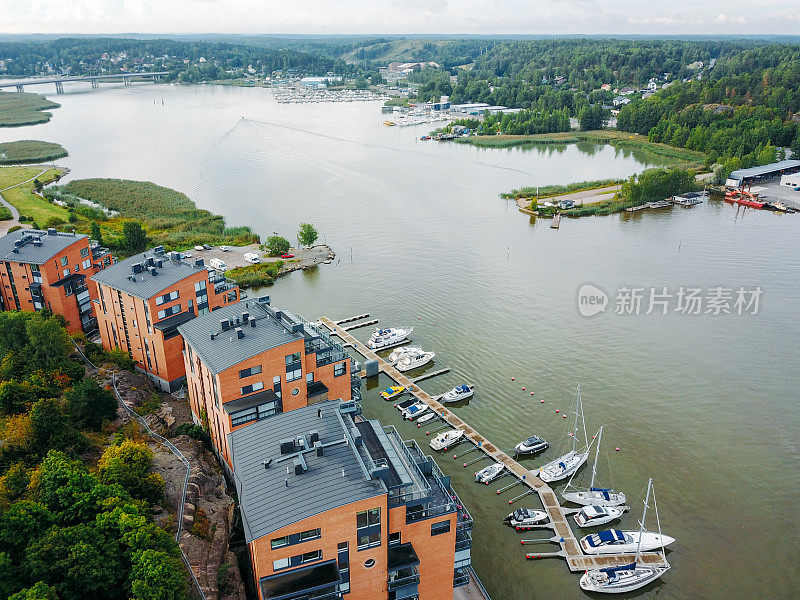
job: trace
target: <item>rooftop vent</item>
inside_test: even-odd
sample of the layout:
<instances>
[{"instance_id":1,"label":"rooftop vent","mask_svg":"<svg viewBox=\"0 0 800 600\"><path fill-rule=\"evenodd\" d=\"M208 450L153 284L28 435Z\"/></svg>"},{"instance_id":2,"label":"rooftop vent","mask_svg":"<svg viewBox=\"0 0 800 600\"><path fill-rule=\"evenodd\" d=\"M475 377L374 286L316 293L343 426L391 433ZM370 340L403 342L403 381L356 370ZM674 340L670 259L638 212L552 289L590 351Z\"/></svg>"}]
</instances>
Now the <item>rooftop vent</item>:
<instances>
[{"instance_id":1,"label":"rooftop vent","mask_svg":"<svg viewBox=\"0 0 800 600\"><path fill-rule=\"evenodd\" d=\"M215 333L216 332L212 331L210 333L210 339L213 340L215 339Z\"/></svg>"},{"instance_id":2,"label":"rooftop vent","mask_svg":"<svg viewBox=\"0 0 800 600\"><path fill-rule=\"evenodd\" d=\"M247 312L243 312L241 316L242 323L247 324L249 319L249 313Z\"/></svg>"},{"instance_id":3,"label":"rooftop vent","mask_svg":"<svg viewBox=\"0 0 800 600\"><path fill-rule=\"evenodd\" d=\"M157 270L155 267L151 266L149 268L149 272L151 275L152 276L156 276L157 274Z\"/></svg>"},{"instance_id":4,"label":"rooftop vent","mask_svg":"<svg viewBox=\"0 0 800 600\"><path fill-rule=\"evenodd\" d=\"M147 266L151 266L150 267L154 266L154 260L152 257L148 257L146 260Z\"/></svg>"},{"instance_id":5,"label":"rooftop vent","mask_svg":"<svg viewBox=\"0 0 800 600\"><path fill-rule=\"evenodd\" d=\"M159 259L155 261L156 266L159 268L163 268L163 260Z\"/></svg>"},{"instance_id":6,"label":"rooftop vent","mask_svg":"<svg viewBox=\"0 0 800 600\"><path fill-rule=\"evenodd\" d=\"M300 475L308 470L307 463L302 455L299 455L293 459L293 462L295 475Z\"/></svg>"},{"instance_id":7,"label":"rooftop vent","mask_svg":"<svg viewBox=\"0 0 800 600\"><path fill-rule=\"evenodd\" d=\"M198 267L204 267L204 259L200 258L197 258L195 261L195 266Z\"/></svg>"},{"instance_id":8,"label":"rooftop vent","mask_svg":"<svg viewBox=\"0 0 800 600\"><path fill-rule=\"evenodd\" d=\"M227 319L221 319L220 322L221 330L223 331L227 331L230 327L229 323Z\"/></svg>"},{"instance_id":9,"label":"rooftop vent","mask_svg":"<svg viewBox=\"0 0 800 600\"><path fill-rule=\"evenodd\" d=\"M249 320L251 321L249 322L251 327L256 327L256 321L254 318L253 320Z\"/></svg>"},{"instance_id":10,"label":"rooftop vent","mask_svg":"<svg viewBox=\"0 0 800 600\"><path fill-rule=\"evenodd\" d=\"M280 451L281 455L292 454L295 450L295 440L287 438L280 441Z\"/></svg>"},{"instance_id":11,"label":"rooftop vent","mask_svg":"<svg viewBox=\"0 0 800 600\"><path fill-rule=\"evenodd\" d=\"M309 435L310 442L313 444L319 441L320 439L318 430L311 430L308 435Z\"/></svg>"},{"instance_id":12,"label":"rooftop vent","mask_svg":"<svg viewBox=\"0 0 800 600\"><path fill-rule=\"evenodd\" d=\"M316 451L316 456L320 457L324 456L324 448L321 442L317 441L314 443L314 447Z\"/></svg>"},{"instance_id":13,"label":"rooftop vent","mask_svg":"<svg viewBox=\"0 0 800 600\"><path fill-rule=\"evenodd\" d=\"M47 234L50 235L57 235L57 230L54 228L48 228L47 230Z\"/></svg>"},{"instance_id":14,"label":"rooftop vent","mask_svg":"<svg viewBox=\"0 0 800 600\"><path fill-rule=\"evenodd\" d=\"M180 253L176 252L170 252L169 255L170 260L174 262L179 262L180 260Z\"/></svg>"},{"instance_id":15,"label":"rooftop vent","mask_svg":"<svg viewBox=\"0 0 800 600\"><path fill-rule=\"evenodd\" d=\"M278 310L275 311L275 316L276 320L281 320L283 314L282 311Z\"/></svg>"},{"instance_id":16,"label":"rooftop vent","mask_svg":"<svg viewBox=\"0 0 800 600\"><path fill-rule=\"evenodd\" d=\"M258 302L262 304L266 304L269 305L270 303L270 297L271 296L267 295L265 296L261 296L258 298Z\"/></svg>"},{"instance_id":17,"label":"rooftop vent","mask_svg":"<svg viewBox=\"0 0 800 600\"><path fill-rule=\"evenodd\" d=\"M241 327L237 327L235 330L237 334L237 338L240 339L241 339L244 337L244 333Z\"/></svg>"},{"instance_id":18,"label":"rooftop vent","mask_svg":"<svg viewBox=\"0 0 800 600\"><path fill-rule=\"evenodd\" d=\"M164 252L164 247L162 246L157 246L153 248L153 252L156 254L163 254Z\"/></svg>"},{"instance_id":19,"label":"rooftop vent","mask_svg":"<svg viewBox=\"0 0 800 600\"><path fill-rule=\"evenodd\" d=\"M136 274L142 271L142 267L141 263L135 263L131 265L131 267L132 273Z\"/></svg>"}]
</instances>

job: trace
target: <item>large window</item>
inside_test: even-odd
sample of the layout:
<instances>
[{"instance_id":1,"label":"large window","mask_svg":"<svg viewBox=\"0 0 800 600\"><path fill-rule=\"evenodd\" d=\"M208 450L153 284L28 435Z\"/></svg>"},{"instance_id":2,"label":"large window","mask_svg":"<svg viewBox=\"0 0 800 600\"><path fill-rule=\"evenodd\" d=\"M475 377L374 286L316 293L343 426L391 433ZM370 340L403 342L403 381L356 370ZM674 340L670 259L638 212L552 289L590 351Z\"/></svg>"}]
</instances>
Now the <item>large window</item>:
<instances>
[{"instance_id":1,"label":"large window","mask_svg":"<svg viewBox=\"0 0 800 600\"><path fill-rule=\"evenodd\" d=\"M254 375L262 373L262 365L257 365L252 367L245 369L239 371L239 377L240 379L248 377Z\"/></svg>"},{"instance_id":2,"label":"large window","mask_svg":"<svg viewBox=\"0 0 800 600\"><path fill-rule=\"evenodd\" d=\"M299 538L301 542L313 539L319 538L321 534L320 528L316 528L314 529L301 532Z\"/></svg>"},{"instance_id":3,"label":"large window","mask_svg":"<svg viewBox=\"0 0 800 600\"><path fill-rule=\"evenodd\" d=\"M163 319L165 318L181 312L181 304L179 303L158 312L158 319Z\"/></svg>"},{"instance_id":4,"label":"large window","mask_svg":"<svg viewBox=\"0 0 800 600\"><path fill-rule=\"evenodd\" d=\"M81 257L87 257L89 254L89 248L87 247L83 247L80 251Z\"/></svg>"},{"instance_id":5,"label":"large window","mask_svg":"<svg viewBox=\"0 0 800 600\"><path fill-rule=\"evenodd\" d=\"M380 508L357 512L357 530L358 550L359 550L381 545L380 530Z\"/></svg>"},{"instance_id":6,"label":"large window","mask_svg":"<svg viewBox=\"0 0 800 600\"><path fill-rule=\"evenodd\" d=\"M338 377L345 374L346 372L346 364L345 362L341 362L334 365L334 377Z\"/></svg>"},{"instance_id":7,"label":"large window","mask_svg":"<svg viewBox=\"0 0 800 600\"><path fill-rule=\"evenodd\" d=\"M439 522L431 525L431 535L433 536L442 534L450 532L450 520Z\"/></svg>"},{"instance_id":8,"label":"large window","mask_svg":"<svg viewBox=\"0 0 800 600\"><path fill-rule=\"evenodd\" d=\"M68 258L67 256L63 256L60 260L61 260L61 264L62 266L66 266L68 263Z\"/></svg>"},{"instance_id":9,"label":"large window","mask_svg":"<svg viewBox=\"0 0 800 600\"><path fill-rule=\"evenodd\" d=\"M175 290L171 292L158 297L157 296L156 303L157 305L161 305L168 302L175 300L179 298L179 290Z\"/></svg>"},{"instance_id":10,"label":"large window","mask_svg":"<svg viewBox=\"0 0 800 600\"><path fill-rule=\"evenodd\" d=\"M259 381L241 388L241 394L246 395L256 391L263 390L264 386L263 382Z\"/></svg>"},{"instance_id":11,"label":"large window","mask_svg":"<svg viewBox=\"0 0 800 600\"><path fill-rule=\"evenodd\" d=\"M276 538L271 540L271 549L276 549L285 546L289 544L289 535Z\"/></svg>"},{"instance_id":12,"label":"large window","mask_svg":"<svg viewBox=\"0 0 800 600\"><path fill-rule=\"evenodd\" d=\"M286 568L290 566L290 558L283 558L285 559L273 560L273 569L278 570Z\"/></svg>"},{"instance_id":13,"label":"large window","mask_svg":"<svg viewBox=\"0 0 800 600\"><path fill-rule=\"evenodd\" d=\"M322 550L316 550L305 553L301 555L300 563L306 563L311 562L322 559Z\"/></svg>"},{"instance_id":14,"label":"large window","mask_svg":"<svg viewBox=\"0 0 800 600\"><path fill-rule=\"evenodd\" d=\"M302 376L301 353L300 352L285 356L286 370L286 376L287 382L295 381L301 378Z\"/></svg>"}]
</instances>

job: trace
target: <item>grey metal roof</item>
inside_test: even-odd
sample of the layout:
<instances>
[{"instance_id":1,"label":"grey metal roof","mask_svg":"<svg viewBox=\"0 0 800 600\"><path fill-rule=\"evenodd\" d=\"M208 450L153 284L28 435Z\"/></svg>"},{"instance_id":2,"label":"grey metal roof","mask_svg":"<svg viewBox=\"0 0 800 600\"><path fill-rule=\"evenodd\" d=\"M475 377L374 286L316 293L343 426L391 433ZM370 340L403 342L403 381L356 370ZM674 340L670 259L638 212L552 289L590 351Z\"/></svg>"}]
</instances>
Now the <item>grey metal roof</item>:
<instances>
[{"instance_id":1,"label":"grey metal roof","mask_svg":"<svg viewBox=\"0 0 800 600\"><path fill-rule=\"evenodd\" d=\"M301 333L293 333L283 324L278 321L256 301L241 301L198 317L178 327L179 332L210 371L214 373L219 373L243 361L265 351L296 340L304 339ZM232 319L235 327L238 317L244 336L238 339L235 329L222 330L220 321ZM248 323L241 323L243 313L249 313ZM211 332L215 332L215 338L211 339ZM256 327L250 326L255 319Z\"/></svg>"},{"instance_id":2,"label":"grey metal roof","mask_svg":"<svg viewBox=\"0 0 800 600\"><path fill-rule=\"evenodd\" d=\"M168 287L193 274L206 271L205 266L195 265L194 261L172 261L167 254L156 254L150 250L115 263L93 276L92 280L141 299L148 299L158 294ZM148 258L162 261L162 267L156 267L156 275L151 275L147 269L137 273L133 273L132 268L134 264L143 262Z\"/></svg>"},{"instance_id":3,"label":"grey metal roof","mask_svg":"<svg viewBox=\"0 0 800 600\"><path fill-rule=\"evenodd\" d=\"M42 265L76 242L87 237L87 235L58 232L54 230L46 231L30 229L22 229L7 234L0 238L0 260ZM15 243L24 239L30 240L17 248L18 252L14 252Z\"/></svg>"},{"instance_id":4,"label":"grey metal roof","mask_svg":"<svg viewBox=\"0 0 800 600\"><path fill-rule=\"evenodd\" d=\"M274 401L278 398L276 394L273 390L264 390L264 391L242 397L232 401L224 402L223 407L228 414L233 414L240 411Z\"/></svg>"},{"instance_id":5,"label":"grey metal roof","mask_svg":"<svg viewBox=\"0 0 800 600\"><path fill-rule=\"evenodd\" d=\"M783 170L800 167L800 160L785 160L765 165L742 169L731 172L729 178L734 179L741 180L745 178L761 176Z\"/></svg>"},{"instance_id":6,"label":"grey metal roof","mask_svg":"<svg viewBox=\"0 0 800 600\"><path fill-rule=\"evenodd\" d=\"M352 437L348 437L350 417L339 412L339 402L329 400L273 416L244 427L229 434L229 443L246 538L249 542L298 521L350 503L387 494L381 479L370 479L364 472L365 467L356 448L352 444ZM280 441L318 431L320 444L326 445L321 457L313 450L304 454L307 471L296 475L292 459L280 461ZM271 459L272 463L265 469L264 462ZM346 439L347 443L327 444Z\"/></svg>"}]
</instances>

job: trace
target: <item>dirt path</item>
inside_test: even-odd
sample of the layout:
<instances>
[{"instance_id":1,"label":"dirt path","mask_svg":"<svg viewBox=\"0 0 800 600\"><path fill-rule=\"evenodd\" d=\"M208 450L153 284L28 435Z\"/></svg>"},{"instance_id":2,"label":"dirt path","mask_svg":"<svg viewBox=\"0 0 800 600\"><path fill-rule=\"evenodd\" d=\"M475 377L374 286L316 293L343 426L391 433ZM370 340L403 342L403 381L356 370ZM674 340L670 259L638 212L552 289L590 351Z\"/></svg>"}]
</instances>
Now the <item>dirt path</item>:
<instances>
[{"instance_id":1,"label":"dirt path","mask_svg":"<svg viewBox=\"0 0 800 600\"><path fill-rule=\"evenodd\" d=\"M554 204L566 200L572 200L576 206L592 204L611 199L616 192L622 187L619 184L610 186L555 196L552 196L540 199L541 202L549 202ZM516 201L518 208L527 209L531 202L532 198L518 198Z\"/></svg>"}]
</instances>

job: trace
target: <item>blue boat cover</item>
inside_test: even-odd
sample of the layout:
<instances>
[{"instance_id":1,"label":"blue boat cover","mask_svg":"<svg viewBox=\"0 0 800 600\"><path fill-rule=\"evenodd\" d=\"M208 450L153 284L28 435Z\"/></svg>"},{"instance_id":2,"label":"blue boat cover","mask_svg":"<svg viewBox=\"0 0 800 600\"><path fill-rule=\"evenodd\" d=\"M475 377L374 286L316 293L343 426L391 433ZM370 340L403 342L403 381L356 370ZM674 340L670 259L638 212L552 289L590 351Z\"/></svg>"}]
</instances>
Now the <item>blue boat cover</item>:
<instances>
[{"instance_id":1,"label":"blue boat cover","mask_svg":"<svg viewBox=\"0 0 800 600\"><path fill-rule=\"evenodd\" d=\"M558 465L561 469L566 470L566 466L564 462L559 462Z\"/></svg>"},{"instance_id":2,"label":"blue boat cover","mask_svg":"<svg viewBox=\"0 0 800 600\"><path fill-rule=\"evenodd\" d=\"M469 391L469 387L466 385L459 385L456 387L456 391L459 393L465 393Z\"/></svg>"},{"instance_id":3,"label":"blue boat cover","mask_svg":"<svg viewBox=\"0 0 800 600\"><path fill-rule=\"evenodd\" d=\"M610 497L609 492L612 491L610 488L597 488L593 487L589 489L592 491L602 492L603 498L606 500L610 500Z\"/></svg>"},{"instance_id":4,"label":"blue boat cover","mask_svg":"<svg viewBox=\"0 0 800 600\"><path fill-rule=\"evenodd\" d=\"M604 572L610 575L612 575L619 571L634 570L637 563L634 562L629 564L615 567L609 567L600 569L600 571Z\"/></svg>"},{"instance_id":5,"label":"blue boat cover","mask_svg":"<svg viewBox=\"0 0 800 600\"><path fill-rule=\"evenodd\" d=\"M625 537L621 530L605 530L593 535L588 536L588 542L590 546L597 547L605 543L609 543L617 541L624 541Z\"/></svg>"}]
</instances>

